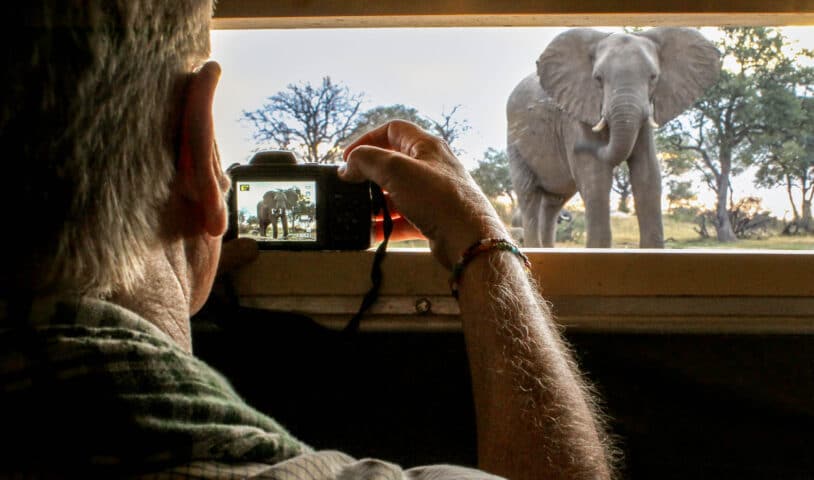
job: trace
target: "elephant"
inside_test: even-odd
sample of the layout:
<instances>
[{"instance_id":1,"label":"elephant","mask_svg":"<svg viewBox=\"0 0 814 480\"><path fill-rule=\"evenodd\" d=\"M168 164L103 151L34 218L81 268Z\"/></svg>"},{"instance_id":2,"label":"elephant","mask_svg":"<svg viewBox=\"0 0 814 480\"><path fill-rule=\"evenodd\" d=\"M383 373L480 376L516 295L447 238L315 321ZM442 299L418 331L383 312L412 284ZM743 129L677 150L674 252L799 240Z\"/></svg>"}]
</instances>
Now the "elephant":
<instances>
[{"instance_id":1,"label":"elephant","mask_svg":"<svg viewBox=\"0 0 814 480\"><path fill-rule=\"evenodd\" d=\"M715 46L695 29L661 27L634 34L623 33L611 34L585 28L571 29L555 37L537 60L537 72L526 77L515 87L507 103L507 148L511 178L522 212L525 247L554 247L557 216L563 206L577 191L585 203L587 247L610 247L612 241L610 222L610 193L614 168L627 160L640 234L640 248L664 248L661 212L661 173L654 140L654 130L679 115L718 80L722 57Z\"/></svg>"},{"instance_id":2,"label":"elephant","mask_svg":"<svg viewBox=\"0 0 814 480\"><path fill-rule=\"evenodd\" d=\"M272 226L274 239L278 239L278 219L282 223L283 237L284 239L288 237L288 217L287 212L296 201L296 199L293 203L285 191L277 190L271 190L263 193L263 199L257 205L257 216L260 227L259 234L265 238L268 225Z\"/></svg>"}]
</instances>

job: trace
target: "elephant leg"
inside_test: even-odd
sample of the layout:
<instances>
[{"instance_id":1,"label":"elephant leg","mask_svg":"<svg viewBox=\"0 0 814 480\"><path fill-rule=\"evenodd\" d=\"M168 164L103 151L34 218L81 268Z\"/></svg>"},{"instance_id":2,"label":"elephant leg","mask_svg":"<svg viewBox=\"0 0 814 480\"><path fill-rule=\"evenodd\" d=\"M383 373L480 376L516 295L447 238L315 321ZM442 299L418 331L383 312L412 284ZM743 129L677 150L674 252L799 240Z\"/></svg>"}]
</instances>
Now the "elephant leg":
<instances>
[{"instance_id":1,"label":"elephant leg","mask_svg":"<svg viewBox=\"0 0 814 480\"><path fill-rule=\"evenodd\" d=\"M285 211L283 211L281 215L282 220L283 234L283 238L287 238L288 236L288 228L287 215Z\"/></svg>"},{"instance_id":2,"label":"elephant leg","mask_svg":"<svg viewBox=\"0 0 814 480\"><path fill-rule=\"evenodd\" d=\"M609 248L612 244L612 238L610 222L610 196L612 177L612 167L597 161L593 155L586 153L576 154L578 175L577 184L585 205L587 248Z\"/></svg>"},{"instance_id":3,"label":"elephant leg","mask_svg":"<svg viewBox=\"0 0 814 480\"><path fill-rule=\"evenodd\" d=\"M524 246L531 248L547 247L555 247L557 218L568 198L550 194L537 187L533 195L528 195L522 214L524 233Z\"/></svg>"},{"instance_id":4,"label":"elephant leg","mask_svg":"<svg viewBox=\"0 0 814 480\"><path fill-rule=\"evenodd\" d=\"M276 239L278 238L278 215L276 214L272 216L272 220L273 238Z\"/></svg>"},{"instance_id":5,"label":"elephant leg","mask_svg":"<svg viewBox=\"0 0 814 480\"><path fill-rule=\"evenodd\" d=\"M523 232L523 246L530 248L538 248L542 246L542 242L540 236L540 203L539 202L530 202L525 205L522 212Z\"/></svg>"},{"instance_id":6,"label":"elephant leg","mask_svg":"<svg viewBox=\"0 0 814 480\"><path fill-rule=\"evenodd\" d=\"M609 248L612 244L612 236L610 224L610 187L603 196L601 193L590 194L588 199L585 200L586 218L586 227L587 241L586 246L589 248Z\"/></svg>"},{"instance_id":7,"label":"elephant leg","mask_svg":"<svg viewBox=\"0 0 814 480\"><path fill-rule=\"evenodd\" d=\"M651 139L649 144L644 142L641 149L637 149L633 156L628 162L632 192L638 221L640 237L640 248L664 248L664 241L661 206L662 195L661 182L661 174L654 146Z\"/></svg>"},{"instance_id":8,"label":"elephant leg","mask_svg":"<svg viewBox=\"0 0 814 480\"><path fill-rule=\"evenodd\" d=\"M257 218L259 226L259 234L261 237L265 237L268 223L267 209L262 201L257 204L256 210L257 212Z\"/></svg>"},{"instance_id":9,"label":"elephant leg","mask_svg":"<svg viewBox=\"0 0 814 480\"><path fill-rule=\"evenodd\" d=\"M517 195L519 208L521 209L523 229L523 246L531 248L548 247L553 247L555 242L556 222L557 215L566 201L572 195L564 196L558 196L545 191L540 184L537 176L514 146L510 144L508 150L510 172L513 186Z\"/></svg>"},{"instance_id":10,"label":"elephant leg","mask_svg":"<svg viewBox=\"0 0 814 480\"><path fill-rule=\"evenodd\" d=\"M561 210L568 199L563 197L550 194L543 192L539 213L539 237L543 247L554 247L556 240L557 219Z\"/></svg>"}]
</instances>

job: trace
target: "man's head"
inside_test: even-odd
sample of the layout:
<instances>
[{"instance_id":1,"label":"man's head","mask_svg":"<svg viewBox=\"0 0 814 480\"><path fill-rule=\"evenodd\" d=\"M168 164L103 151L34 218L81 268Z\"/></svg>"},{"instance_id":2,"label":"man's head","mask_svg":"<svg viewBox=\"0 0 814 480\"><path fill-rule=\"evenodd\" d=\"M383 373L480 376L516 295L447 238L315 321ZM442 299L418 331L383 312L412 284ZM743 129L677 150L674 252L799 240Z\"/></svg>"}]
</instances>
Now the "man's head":
<instances>
[{"instance_id":1,"label":"man's head","mask_svg":"<svg viewBox=\"0 0 814 480\"><path fill-rule=\"evenodd\" d=\"M2 249L5 289L10 286L98 294L129 290L143 277L145 254L163 240L162 220L176 177L183 142L184 122L199 120L200 114L184 114L193 70L209 55L209 22L212 6L210 0L153 1L149 0L34 0L1 7L8 22L5 41L0 48L5 73L0 78L0 145L7 175L0 199L7 224L7 248ZM199 93L199 98L211 98L208 92Z\"/></svg>"}]
</instances>

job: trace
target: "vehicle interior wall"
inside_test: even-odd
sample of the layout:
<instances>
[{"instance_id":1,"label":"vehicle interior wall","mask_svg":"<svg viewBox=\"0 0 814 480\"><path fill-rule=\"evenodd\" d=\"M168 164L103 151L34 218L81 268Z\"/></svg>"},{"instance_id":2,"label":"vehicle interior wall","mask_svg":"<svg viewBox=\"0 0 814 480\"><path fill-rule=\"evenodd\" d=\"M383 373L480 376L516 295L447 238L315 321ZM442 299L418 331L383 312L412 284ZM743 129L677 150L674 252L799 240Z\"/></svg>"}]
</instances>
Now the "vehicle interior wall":
<instances>
[{"instance_id":1,"label":"vehicle interior wall","mask_svg":"<svg viewBox=\"0 0 814 480\"><path fill-rule=\"evenodd\" d=\"M582 368L604 401L611 433L622 453L624 478L810 478L814 463L806 438L814 431L814 360L809 335L646 334L566 332ZM440 462L474 465L476 461L474 417L464 343L461 332L363 332L352 336L322 327L301 316L248 309L225 310L209 305L193 322L195 353L225 374L249 403L278 420L295 434L318 449L340 449L356 456L375 456L410 465Z\"/></svg>"}]
</instances>

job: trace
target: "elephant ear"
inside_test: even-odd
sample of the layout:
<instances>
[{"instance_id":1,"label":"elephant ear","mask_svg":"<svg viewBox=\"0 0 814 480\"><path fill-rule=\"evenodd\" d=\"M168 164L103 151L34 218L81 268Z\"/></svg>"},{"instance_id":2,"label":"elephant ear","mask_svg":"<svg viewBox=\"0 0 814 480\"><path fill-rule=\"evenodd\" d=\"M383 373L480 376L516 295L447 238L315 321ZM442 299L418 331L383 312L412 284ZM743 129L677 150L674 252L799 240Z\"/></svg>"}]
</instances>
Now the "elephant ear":
<instances>
[{"instance_id":1,"label":"elephant ear","mask_svg":"<svg viewBox=\"0 0 814 480\"><path fill-rule=\"evenodd\" d=\"M299 197L298 193L298 189L294 188L293 188L286 191L286 199L288 203L289 206L293 206L296 205Z\"/></svg>"},{"instance_id":2,"label":"elephant ear","mask_svg":"<svg viewBox=\"0 0 814 480\"><path fill-rule=\"evenodd\" d=\"M705 90L716 82L719 76L721 67L721 55L717 48L696 29L663 27L650 30L639 34L657 44L659 51L660 75L653 96L655 109L654 113L655 121L660 125L667 123L681 113L703 94Z\"/></svg>"},{"instance_id":3,"label":"elephant ear","mask_svg":"<svg viewBox=\"0 0 814 480\"><path fill-rule=\"evenodd\" d=\"M578 28L569 30L557 36L546 48L537 61L537 71L540 83L544 91L571 116L585 123L594 124L599 121L601 112L602 92L593 77L593 63L596 44L610 34L586 28Z\"/></svg>"}]
</instances>

